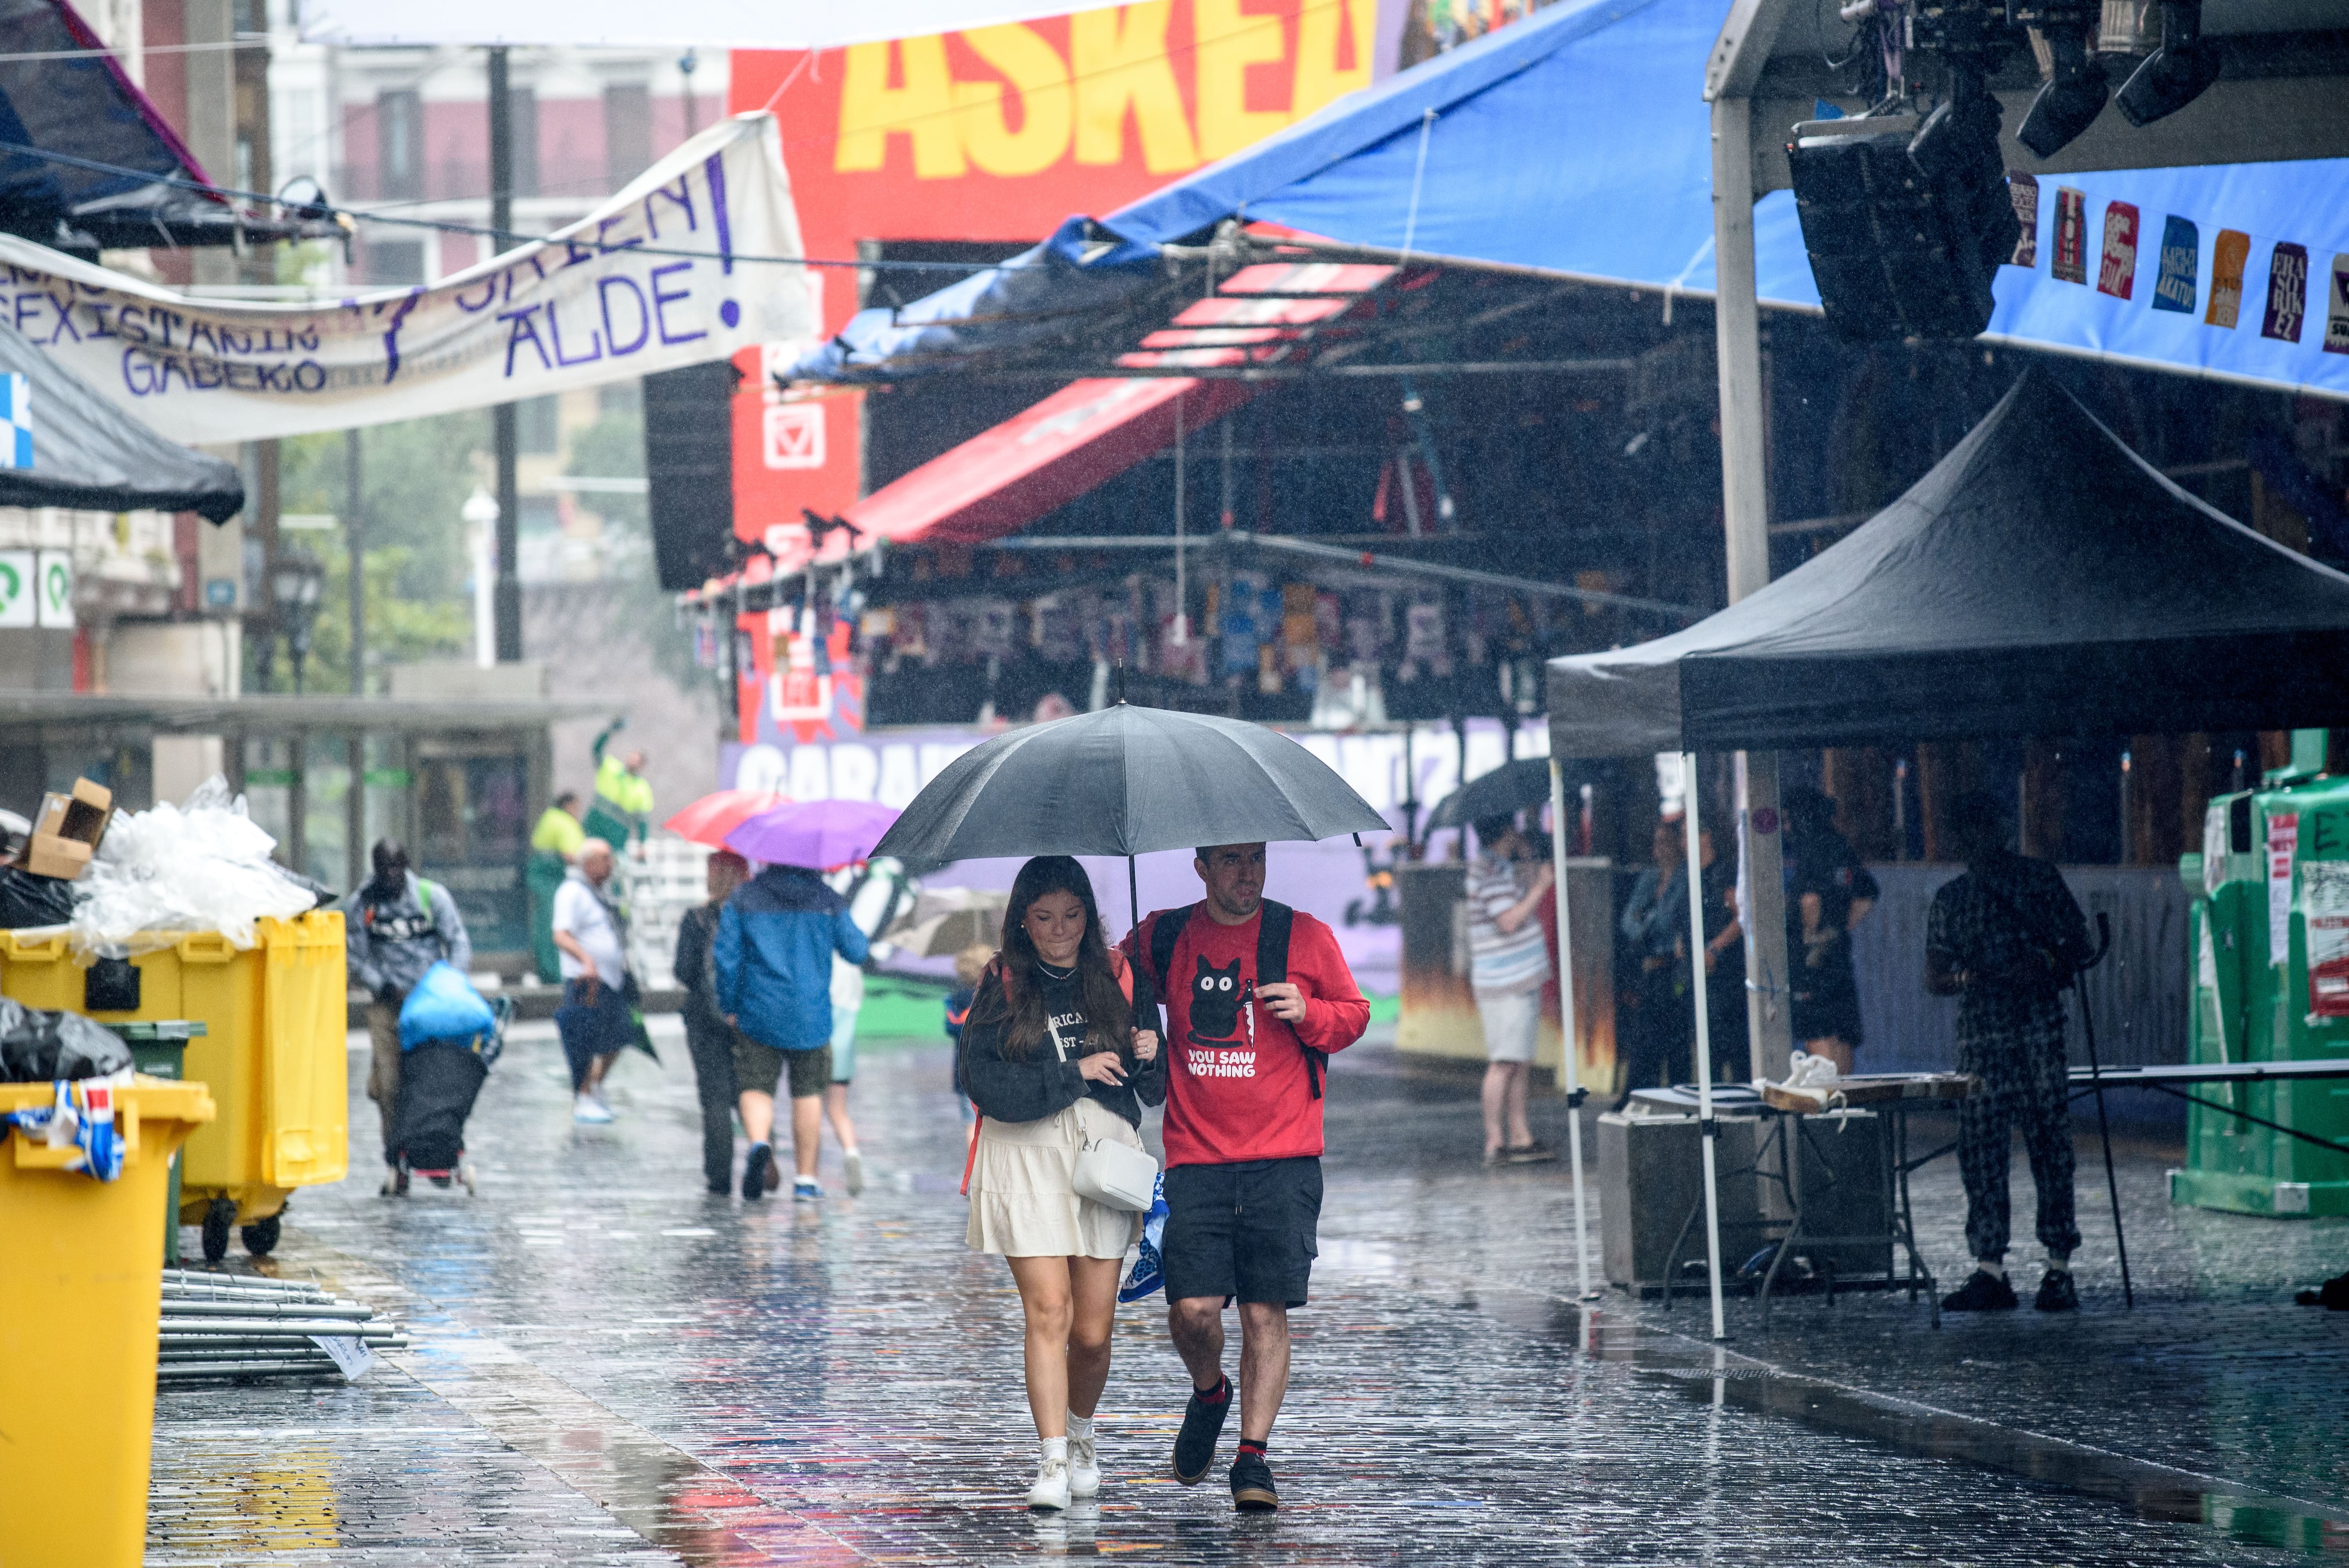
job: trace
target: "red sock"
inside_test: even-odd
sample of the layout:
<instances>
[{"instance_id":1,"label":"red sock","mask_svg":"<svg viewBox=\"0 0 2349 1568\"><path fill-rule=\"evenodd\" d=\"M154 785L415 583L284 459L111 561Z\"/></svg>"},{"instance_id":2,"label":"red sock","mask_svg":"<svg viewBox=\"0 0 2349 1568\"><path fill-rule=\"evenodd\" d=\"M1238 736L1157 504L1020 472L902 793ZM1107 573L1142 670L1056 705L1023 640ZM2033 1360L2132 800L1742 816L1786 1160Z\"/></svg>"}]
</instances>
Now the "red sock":
<instances>
[{"instance_id":1,"label":"red sock","mask_svg":"<svg viewBox=\"0 0 2349 1568\"><path fill-rule=\"evenodd\" d=\"M1260 1458L1265 1456L1268 1449L1268 1439L1243 1439L1239 1442L1237 1452L1241 1455L1252 1454Z\"/></svg>"},{"instance_id":2,"label":"red sock","mask_svg":"<svg viewBox=\"0 0 2349 1568\"><path fill-rule=\"evenodd\" d=\"M1201 1390L1195 1388L1195 1397L1202 1403L1209 1405L1220 1405L1227 1399L1229 1393L1229 1382L1226 1377L1219 1376L1218 1382L1212 1389Z\"/></svg>"}]
</instances>

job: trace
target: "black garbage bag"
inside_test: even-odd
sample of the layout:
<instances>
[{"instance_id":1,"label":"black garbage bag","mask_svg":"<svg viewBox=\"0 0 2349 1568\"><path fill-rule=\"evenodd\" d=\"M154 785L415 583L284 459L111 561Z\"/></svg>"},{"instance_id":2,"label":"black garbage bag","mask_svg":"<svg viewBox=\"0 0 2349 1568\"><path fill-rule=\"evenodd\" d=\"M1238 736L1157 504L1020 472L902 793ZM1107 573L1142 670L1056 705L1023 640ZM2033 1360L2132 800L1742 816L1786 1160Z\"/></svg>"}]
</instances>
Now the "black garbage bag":
<instances>
[{"instance_id":1,"label":"black garbage bag","mask_svg":"<svg viewBox=\"0 0 2349 1568\"><path fill-rule=\"evenodd\" d=\"M101 1077L133 1066L132 1052L119 1037L88 1018L74 1013L26 1008L12 1000L0 997L0 1081L26 1082Z\"/></svg>"},{"instance_id":2,"label":"black garbage bag","mask_svg":"<svg viewBox=\"0 0 2349 1568\"><path fill-rule=\"evenodd\" d=\"M72 883L57 879L34 875L15 866L0 867L0 929L16 929L65 923L72 918Z\"/></svg>"},{"instance_id":3,"label":"black garbage bag","mask_svg":"<svg viewBox=\"0 0 2349 1568\"><path fill-rule=\"evenodd\" d=\"M409 1169L431 1173L454 1170L463 1154L463 1131L488 1070L479 1055L461 1043L429 1040L404 1053L394 1119L393 1151Z\"/></svg>"}]
</instances>

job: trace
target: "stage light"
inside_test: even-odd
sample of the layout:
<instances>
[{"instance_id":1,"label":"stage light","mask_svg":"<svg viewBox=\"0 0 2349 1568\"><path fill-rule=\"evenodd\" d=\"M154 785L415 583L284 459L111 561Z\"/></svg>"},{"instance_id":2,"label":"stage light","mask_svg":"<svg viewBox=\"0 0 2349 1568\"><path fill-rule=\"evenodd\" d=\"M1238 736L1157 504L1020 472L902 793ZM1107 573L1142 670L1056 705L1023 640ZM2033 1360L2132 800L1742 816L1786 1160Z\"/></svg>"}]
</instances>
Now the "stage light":
<instances>
[{"instance_id":1,"label":"stage light","mask_svg":"<svg viewBox=\"0 0 2349 1568\"><path fill-rule=\"evenodd\" d=\"M2050 29L2044 36L2053 58L2053 74L2032 102L2017 135L2020 141L2039 159L2047 159L2085 131L2100 113L2110 93L2103 73L2087 52L2085 33L2076 26Z\"/></svg>"},{"instance_id":2,"label":"stage light","mask_svg":"<svg viewBox=\"0 0 2349 1568\"><path fill-rule=\"evenodd\" d=\"M2219 46L2199 37L2200 0L2168 0L2162 5L2162 38L2160 47L2139 65L2117 95L2119 109L2132 126L2140 128L2182 108L2207 89L2220 73Z\"/></svg>"}]
</instances>

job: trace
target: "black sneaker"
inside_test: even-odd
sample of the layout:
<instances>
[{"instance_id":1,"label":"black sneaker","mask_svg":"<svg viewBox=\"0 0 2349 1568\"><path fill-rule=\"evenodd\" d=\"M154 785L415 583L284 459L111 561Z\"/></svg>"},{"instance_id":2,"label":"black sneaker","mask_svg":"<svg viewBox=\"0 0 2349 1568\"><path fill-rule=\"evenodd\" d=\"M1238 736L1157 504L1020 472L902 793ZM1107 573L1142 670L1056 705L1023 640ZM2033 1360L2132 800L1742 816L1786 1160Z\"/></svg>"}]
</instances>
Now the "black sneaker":
<instances>
[{"instance_id":1,"label":"black sneaker","mask_svg":"<svg viewBox=\"0 0 2349 1568\"><path fill-rule=\"evenodd\" d=\"M753 1144L747 1156L741 1183L741 1195L746 1200L756 1200L762 1197L768 1186L772 1162L771 1150L766 1143Z\"/></svg>"},{"instance_id":2,"label":"black sneaker","mask_svg":"<svg viewBox=\"0 0 2349 1568\"><path fill-rule=\"evenodd\" d=\"M2294 1299L2299 1305L2322 1307L2336 1311L2349 1311L2349 1272L2323 1282L2320 1286L2300 1290Z\"/></svg>"},{"instance_id":3,"label":"black sneaker","mask_svg":"<svg viewBox=\"0 0 2349 1568\"><path fill-rule=\"evenodd\" d=\"M2052 1269L2046 1272L2038 1288L2034 1301L2035 1309L2044 1312L2066 1312L2078 1310L2079 1305L2075 1284L2070 1272Z\"/></svg>"},{"instance_id":4,"label":"black sneaker","mask_svg":"<svg viewBox=\"0 0 2349 1568\"><path fill-rule=\"evenodd\" d=\"M1260 1454L1243 1451L1237 1456L1230 1468L1229 1480L1236 1508L1245 1512L1264 1512L1278 1510L1278 1499L1268 1460Z\"/></svg>"},{"instance_id":5,"label":"black sneaker","mask_svg":"<svg viewBox=\"0 0 2349 1568\"><path fill-rule=\"evenodd\" d=\"M2020 1304L2009 1280L1977 1269L1961 1288L1944 1297L1941 1309L1952 1312L2013 1310Z\"/></svg>"},{"instance_id":6,"label":"black sneaker","mask_svg":"<svg viewBox=\"0 0 2349 1568\"><path fill-rule=\"evenodd\" d=\"M1184 1485L1196 1485L1211 1470L1218 1439L1236 1395L1226 1378L1220 1383L1224 1397L1212 1404L1202 1399L1195 1389L1188 1401L1183 1423L1174 1448L1173 1467L1175 1479Z\"/></svg>"}]
</instances>

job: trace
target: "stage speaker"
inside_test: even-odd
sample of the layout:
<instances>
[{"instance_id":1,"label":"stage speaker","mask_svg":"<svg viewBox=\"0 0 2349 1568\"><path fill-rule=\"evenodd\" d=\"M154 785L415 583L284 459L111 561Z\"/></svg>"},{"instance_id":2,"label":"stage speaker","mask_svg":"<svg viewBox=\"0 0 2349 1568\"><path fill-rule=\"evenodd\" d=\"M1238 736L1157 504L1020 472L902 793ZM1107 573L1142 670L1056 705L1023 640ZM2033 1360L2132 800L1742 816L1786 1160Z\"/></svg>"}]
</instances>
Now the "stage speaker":
<instances>
[{"instance_id":1,"label":"stage speaker","mask_svg":"<svg viewBox=\"0 0 2349 1568\"><path fill-rule=\"evenodd\" d=\"M1920 125L1871 134L1865 117L1851 120L1849 133L1804 135L1788 145L1789 162L1804 238L1828 326L1847 341L1962 340L1984 330L1993 310L1992 282L2021 236L1998 150L1998 102L1984 92L1937 107Z\"/></svg>"},{"instance_id":2,"label":"stage speaker","mask_svg":"<svg viewBox=\"0 0 2349 1568\"><path fill-rule=\"evenodd\" d=\"M1665 1294L1669 1256L1678 1238L1681 1262L1705 1262L1708 1248L1699 1206L1702 1191L1701 1135L1695 1117L1607 1112L1597 1119L1597 1163L1603 1266L1607 1281L1640 1296ZM1717 1158L1717 1202L1725 1271L1732 1272L1759 1245L1764 1228L1757 1183L1751 1170L1763 1125L1753 1116L1722 1115ZM1675 1284L1702 1284L1702 1274L1682 1268Z\"/></svg>"},{"instance_id":3,"label":"stage speaker","mask_svg":"<svg viewBox=\"0 0 2349 1568\"><path fill-rule=\"evenodd\" d=\"M672 592L694 589L731 569L735 557L731 438L732 402L740 374L730 361L719 361L645 376L643 385L648 516L659 586Z\"/></svg>"},{"instance_id":4,"label":"stage speaker","mask_svg":"<svg viewBox=\"0 0 2349 1568\"><path fill-rule=\"evenodd\" d=\"M1885 1119L1868 1112L1853 1110L1802 1119L1795 1178L1803 1202L1805 1236L1826 1240L1798 1241L1794 1251L1832 1266L1837 1274L1849 1278L1887 1278L1893 1269L1891 1185L1889 1130Z\"/></svg>"}]
</instances>

